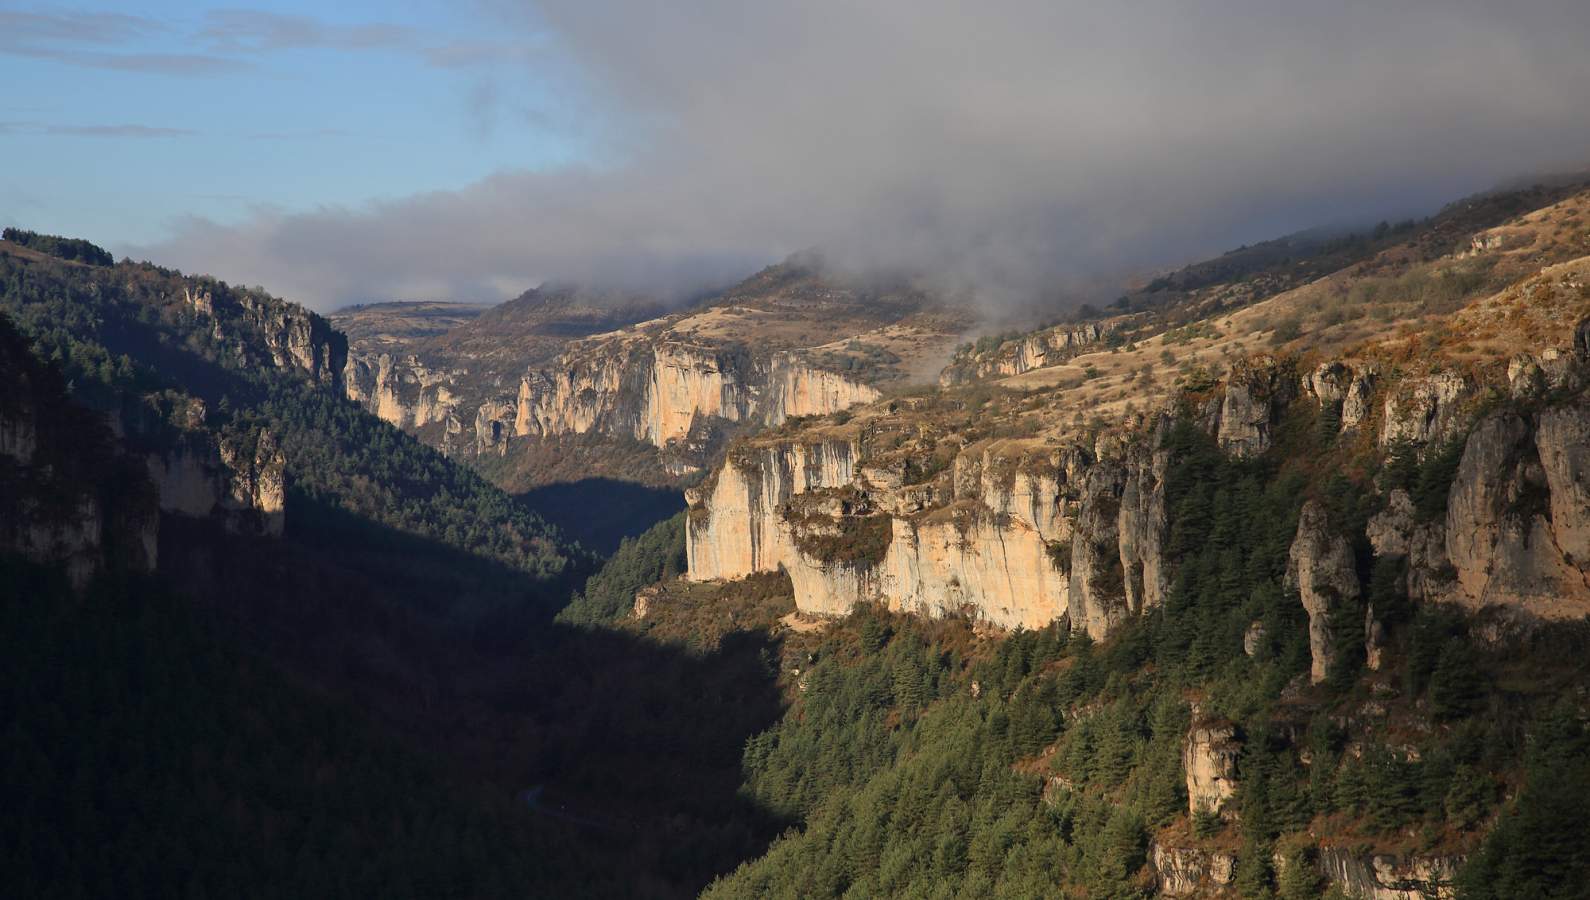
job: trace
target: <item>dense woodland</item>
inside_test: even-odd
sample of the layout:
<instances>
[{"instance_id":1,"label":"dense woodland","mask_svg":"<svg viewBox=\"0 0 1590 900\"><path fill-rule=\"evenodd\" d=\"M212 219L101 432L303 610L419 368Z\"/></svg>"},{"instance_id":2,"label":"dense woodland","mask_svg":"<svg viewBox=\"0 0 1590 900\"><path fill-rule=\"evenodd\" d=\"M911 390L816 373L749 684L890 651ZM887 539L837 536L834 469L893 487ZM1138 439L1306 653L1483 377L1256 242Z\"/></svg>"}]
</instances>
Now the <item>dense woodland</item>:
<instances>
[{"instance_id":1,"label":"dense woodland","mask_svg":"<svg viewBox=\"0 0 1590 900\"><path fill-rule=\"evenodd\" d=\"M235 294L286 312L291 306L253 289L234 288L212 280L189 279L153 265L125 263L108 270L39 263L0 253L0 307L35 344L40 355L61 368L78 402L115 414L133 426L132 440L153 447L170 441L188 396L204 401L209 431L270 432L285 452L290 485L301 502L286 515L290 528L303 527L318 535L323 526L370 522L365 540L376 541L383 530L418 536L454 550L487 557L544 579L588 564L586 554L564 545L559 535L528 507L496 489L473 471L456 464L293 371L258 362L259 351L240 352L261 342L247 322L226 313L228 299ZM229 335L182 303L185 287L210 292ZM328 524L320 508L348 514ZM552 606L561 605L561 590L553 590Z\"/></svg>"}]
</instances>

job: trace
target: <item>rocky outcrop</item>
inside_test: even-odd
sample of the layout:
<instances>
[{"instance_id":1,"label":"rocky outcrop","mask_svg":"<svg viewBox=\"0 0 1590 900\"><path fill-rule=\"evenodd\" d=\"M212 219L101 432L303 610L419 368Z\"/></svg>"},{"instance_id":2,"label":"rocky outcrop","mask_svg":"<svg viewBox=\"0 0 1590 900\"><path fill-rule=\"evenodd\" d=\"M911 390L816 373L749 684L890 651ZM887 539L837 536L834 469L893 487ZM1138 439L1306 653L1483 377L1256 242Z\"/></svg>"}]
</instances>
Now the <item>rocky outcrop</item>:
<instances>
[{"instance_id":1,"label":"rocky outcrop","mask_svg":"<svg viewBox=\"0 0 1590 900\"><path fill-rule=\"evenodd\" d=\"M1535 441L1546 484L1550 525L1554 544L1566 563L1583 573L1590 572L1590 408L1581 403L1545 409L1539 415Z\"/></svg>"},{"instance_id":2,"label":"rocky outcrop","mask_svg":"<svg viewBox=\"0 0 1590 900\"><path fill-rule=\"evenodd\" d=\"M1459 599L1471 605L1502 604L1548 618L1572 617L1590 608L1590 589L1585 580L1584 553L1587 514L1584 506L1585 450L1582 442L1590 423L1582 407L1563 407L1542 412L1538 429L1518 413L1504 412L1484 418L1470 433L1448 497L1445 530L1445 552L1456 574Z\"/></svg>"},{"instance_id":3,"label":"rocky outcrop","mask_svg":"<svg viewBox=\"0 0 1590 900\"><path fill-rule=\"evenodd\" d=\"M146 459L149 474L157 489L161 512L196 518L213 518L234 533L280 536L285 525L285 457L269 431L250 436L224 435L218 440L205 433L189 432L167 451L149 454Z\"/></svg>"},{"instance_id":4,"label":"rocky outcrop","mask_svg":"<svg viewBox=\"0 0 1590 900\"><path fill-rule=\"evenodd\" d=\"M867 331L910 311L908 307L874 309L844 291L822 290L796 297L783 294L796 286L753 279L752 293L667 316L654 303L607 308L586 303L575 290L539 290L481 315L458 330L412 346L367 334L368 344L347 364L346 395L379 416L452 454L505 453L515 439L591 435L638 441L659 448L664 467L688 472L707 465L712 455L735 433L795 417L822 415L878 399L879 391L868 381L901 377L907 364L891 351L860 341L834 342ZM907 327L887 335L892 346L926 339L928 332ZM849 353L851 344L876 351L873 357Z\"/></svg>"},{"instance_id":5,"label":"rocky outcrop","mask_svg":"<svg viewBox=\"0 0 1590 900\"><path fill-rule=\"evenodd\" d=\"M1301 377L1301 389L1304 396L1312 398L1324 409L1330 410L1338 417L1340 431L1354 430L1370 416L1378 372L1372 364L1355 368L1340 361L1328 361L1320 364Z\"/></svg>"},{"instance_id":6,"label":"rocky outcrop","mask_svg":"<svg viewBox=\"0 0 1590 900\"><path fill-rule=\"evenodd\" d=\"M1218 814L1226 803L1236 792L1236 765L1241 746L1234 726L1224 722L1196 723L1189 732L1183 749L1183 763L1189 802L1189 815L1196 815L1201 812Z\"/></svg>"},{"instance_id":7,"label":"rocky outcrop","mask_svg":"<svg viewBox=\"0 0 1590 900\"><path fill-rule=\"evenodd\" d=\"M1058 365L1083 353L1091 351L1116 329L1113 322L1059 326L1002 342L997 347L980 353L970 349L960 354L942 372L939 379L941 386L948 387L982 378L1015 376L1036 369Z\"/></svg>"},{"instance_id":8,"label":"rocky outcrop","mask_svg":"<svg viewBox=\"0 0 1590 900\"><path fill-rule=\"evenodd\" d=\"M1384 509L1368 520L1366 534L1376 557L1404 557L1407 563L1404 584L1408 596L1415 601L1447 599L1455 591L1454 570L1447 556L1444 520L1427 522L1419 520L1413 501L1407 491L1395 488L1387 496Z\"/></svg>"},{"instance_id":9,"label":"rocky outcrop","mask_svg":"<svg viewBox=\"0 0 1590 900\"><path fill-rule=\"evenodd\" d=\"M157 562L158 515L151 486L143 480L102 417L77 405L68 395L58 372L37 362L25 340L0 317L0 383L7 387L0 399L0 549L42 565L59 566L74 589L82 592L98 573L109 570L150 571Z\"/></svg>"},{"instance_id":10,"label":"rocky outcrop","mask_svg":"<svg viewBox=\"0 0 1590 900\"><path fill-rule=\"evenodd\" d=\"M315 382L337 391L343 390L343 378L348 360L348 344L345 336L333 328L326 319L300 306L251 290L234 289L206 278L191 279L183 287L183 302L198 318L210 320L213 338L233 348L246 366L268 364L277 368L297 370Z\"/></svg>"},{"instance_id":11,"label":"rocky outcrop","mask_svg":"<svg viewBox=\"0 0 1590 900\"><path fill-rule=\"evenodd\" d=\"M1214 892L1232 884L1235 878L1236 859L1233 854L1194 848L1181 848L1169 847L1157 841L1151 847L1151 859L1161 895L1168 897L1185 897Z\"/></svg>"},{"instance_id":12,"label":"rocky outcrop","mask_svg":"<svg viewBox=\"0 0 1590 900\"><path fill-rule=\"evenodd\" d=\"M779 424L793 417L820 416L876 400L881 396L875 388L832 372L810 366L791 354L779 354L774 357L766 391L768 399L762 412L762 418L768 424Z\"/></svg>"},{"instance_id":13,"label":"rocky outcrop","mask_svg":"<svg viewBox=\"0 0 1590 900\"><path fill-rule=\"evenodd\" d=\"M1285 364L1271 357L1261 356L1232 367L1220 401L1216 431L1216 437L1222 449L1234 456L1249 457L1260 455L1270 448L1275 424L1280 411L1291 398L1295 382L1289 375Z\"/></svg>"},{"instance_id":14,"label":"rocky outcrop","mask_svg":"<svg viewBox=\"0 0 1590 900\"><path fill-rule=\"evenodd\" d=\"M802 363L785 353L764 362L738 347L697 347L677 341L654 342L638 339L617 339L572 350L561 357L557 368L531 372L520 383L513 432L520 437L596 433L630 437L662 448L687 442L707 423L778 425L790 417L824 415L877 399L879 393L869 386Z\"/></svg>"},{"instance_id":15,"label":"rocky outcrop","mask_svg":"<svg viewBox=\"0 0 1590 900\"><path fill-rule=\"evenodd\" d=\"M1465 376L1455 372L1443 372L1432 375L1404 380L1385 400L1382 407L1382 422L1379 440L1382 447L1392 447L1402 444L1420 446L1445 443L1459 436L1468 419L1467 405L1473 394L1473 387Z\"/></svg>"},{"instance_id":16,"label":"rocky outcrop","mask_svg":"<svg viewBox=\"0 0 1590 900\"><path fill-rule=\"evenodd\" d=\"M686 495L692 510L686 535L691 579L733 578L781 569L789 573L802 612L839 615L866 601L931 615L967 613L1002 627L1040 627L1070 614L1072 626L1100 638L1129 617L1163 601L1168 577L1162 554L1165 525L1163 486L1166 457L1137 447L1104 447L1105 459L1079 448L1039 453L977 445L962 449L947 472L914 484L904 468L884 460L868 460L856 440L817 443L756 442L732 451L709 484Z\"/></svg>"},{"instance_id":17,"label":"rocky outcrop","mask_svg":"<svg viewBox=\"0 0 1590 900\"><path fill-rule=\"evenodd\" d=\"M1465 859L1453 856L1419 856L1403 857L1381 854L1364 857L1339 848L1320 848L1319 863L1324 878L1348 896L1369 900L1448 900L1456 896L1454 880Z\"/></svg>"},{"instance_id":18,"label":"rocky outcrop","mask_svg":"<svg viewBox=\"0 0 1590 900\"><path fill-rule=\"evenodd\" d=\"M1290 549L1286 579L1289 587L1298 590L1309 619L1309 641L1311 653L1311 679L1315 684L1324 681L1337 651L1330 623L1333 612L1342 604L1357 601L1361 590L1351 547L1347 540L1338 530L1332 529L1324 510L1317 502L1309 501L1301 510L1296 534Z\"/></svg>"},{"instance_id":19,"label":"rocky outcrop","mask_svg":"<svg viewBox=\"0 0 1590 900\"><path fill-rule=\"evenodd\" d=\"M788 528L784 527L780 510L795 495L827 488L839 488L851 483L856 449L848 440L810 444L789 444L747 449L731 455L708 485L685 492L691 510L687 526L687 555L690 578L699 580L742 577L751 573L776 571L795 551Z\"/></svg>"},{"instance_id":20,"label":"rocky outcrop","mask_svg":"<svg viewBox=\"0 0 1590 900\"><path fill-rule=\"evenodd\" d=\"M343 380L346 395L382 419L400 428L419 429L429 424L443 421L457 410L458 400L452 390L454 373L433 371L413 355L400 359L384 353L371 360L355 356L347 359Z\"/></svg>"}]
</instances>

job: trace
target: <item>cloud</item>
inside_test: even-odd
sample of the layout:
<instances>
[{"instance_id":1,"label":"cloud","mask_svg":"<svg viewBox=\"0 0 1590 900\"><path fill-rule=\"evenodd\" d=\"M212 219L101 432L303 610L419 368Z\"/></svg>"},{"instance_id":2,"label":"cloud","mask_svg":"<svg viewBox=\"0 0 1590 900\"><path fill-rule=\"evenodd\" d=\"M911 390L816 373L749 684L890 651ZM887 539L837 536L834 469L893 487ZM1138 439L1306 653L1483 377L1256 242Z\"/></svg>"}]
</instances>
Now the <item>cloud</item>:
<instances>
[{"instance_id":1,"label":"cloud","mask_svg":"<svg viewBox=\"0 0 1590 900\"><path fill-rule=\"evenodd\" d=\"M547 171L508 171L464 188L347 208L258 212L240 225L185 219L150 257L266 285L324 308L347 301L398 296L488 297L551 278L675 294L814 245L851 267L913 268L968 284L990 303L1022 300L1119 274L1125 267L1170 263L1308 225L1415 213L1509 175L1590 158L1589 8L1575 0L1526 0L1505 6L1468 0L1320 3L1301 0L1148 0L1130 5L1024 0L976 6L947 0L749 4L734 0L515 3L485 0L499 20L505 43L524 42L523 79L557 89L577 120L592 165Z\"/></svg>"},{"instance_id":2,"label":"cloud","mask_svg":"<svg viewBox=\"0 0 1590 900\"><path fill-rule=\"evenodd\" d=\"M33 122L0 122L0 133L103 138L163 138L192 136L200 133L191 129L128 124L63 125Z\"/></svg>"},{"instance_id":3,"label":"cloud","mask_svg":"<svg viewBox=\"0 0 1590 900\"><path fill-rule=\"evenodd\" d=\"M237 8L207 11L197 32L145 16L95 12L29 12L0 10L0 54L51 61L81 67L179 76L220 74L253 69L255 58L278 52L310 49L337 51L395 51L409 54L424 64L439 68L460 69L524 62L525 46L505 42L434 37L407 26L384 22L334 23L310 16L278 13L259 9ZM195 41L209 52L176 52L151 50L162 42L184 45Z\"/></svg>"},{"instance_id":4,"label":"cloud","mask_svg":"<svg viewBox=\"0 0 1590 900\"><path fill-rule=\"evenodd\" d=\"M308 129L265 131L250 132L244 136L251 140L312 140L316 139L349 137L352 133L344 129L336 128L312 128Z\"/></svg>"},{"instance_id":5,"label":"cloud","mask_svg":"<svg viewBox=\"0 0 1590 900\"><path fill-rule=\"evenodd\" d=\"M0 38L4 43L55 42L118 44L162 31L163 27L156 21L145 17L122 14L77 12L28 12L0 9Z\"/></svg>"},{"instance_id":6,"label":"cloud","mask_svg":"<svg viewBox=\"0 0 1590 900\"><path fill-rule=\"evenodd\" d=\"M297 49L367 50L409 46L415 37L409 28L385 23L346 25L328 23L308 16L282 14L256 9L229 9L209 12L197 37L221 52L262 52Z\"/></svg>"},{"instance_id":7,"label":"cloud","mask_svg":"<svg viewBox=\"0 0 1590 900\"><path fill-rule=\"evenodd\" d=\"M0 54L51 61L80 67L170 75L214 74L244 68L239 61L203 54L158 52L119 52L114 49L169 36L170 29L151 18L123 14L74 12L53 13L0 10Z\"/></svg>"},{"instance_id":8,"label":"cloud","mask_svg":"<svg viewBox=\"0 0 1590 900\"><path fill-rule=\"evenodd\" d=\"M116 138L159 138L191 136L199 133L191 129L150 126L135 124L117 124L115 125L57 125L44 127L45 133L53 135Z\"/></svg>"}]
</instances>

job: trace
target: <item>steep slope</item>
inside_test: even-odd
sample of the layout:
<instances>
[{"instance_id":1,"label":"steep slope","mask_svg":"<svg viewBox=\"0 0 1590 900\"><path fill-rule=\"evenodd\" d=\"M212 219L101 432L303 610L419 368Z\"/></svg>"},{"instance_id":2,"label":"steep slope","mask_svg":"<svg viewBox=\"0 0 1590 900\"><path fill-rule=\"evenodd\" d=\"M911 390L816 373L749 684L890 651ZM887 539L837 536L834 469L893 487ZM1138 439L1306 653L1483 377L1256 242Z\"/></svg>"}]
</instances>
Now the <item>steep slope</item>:
<instances>
[{"instance_id":1,"label":"steep slope","mask_svg":"<svg viewBox=\"0 0 1590 900\"><path fill-rule=\"evenodd\" d=\"M1102 349L1115 349L1167 331L1178 345L1198 339L1210 320L1279 295L1292 294L1309 301L1296 306L1344 321L1361 317L1369 293L1414 295L1432 288L1454 299L1473 294L1479 281L1499 286L1534 269L1504 265L1493 272L1494 251L1504 248L1551 254L1556 237L1541 233L1537 223L1503 224L1533 211L1561 222L1579 203L1572 199L1583 190L1583 179L1574 182L1495 191L1455 202L1424 221L1380 225L1369 231L1336 236L1310 231L1246 247L1163 275L1123 295L1102 312L1086 306L1070 320L1026 334L991 335L961 347L939 378L945 386L986 378L998 379L1067 364L1076 357ZM1481 257L1433 284L1419 264L1432 265L1455 254ZM1275 321L1293 335L1318 331L1284 319ZM1558 260L1578 255L1569 248L1553 255ZM1376 310L1381 319L1401 318L1399 314ZM1330 291L1299 291L1310 284ZM1070 376L1080 374L1080 366L1064 370ZM1358 294L1343 303L1349 287ZM1374 274L1401 276L1377 281ZM1566 201L1567 208L1548 211Z\"/></svg>"},{"instance_id":2,"label":"steep slope","mask_svg":"<svg viewBox=\"0 0 1590 900\"><path fill-rule=\"evenodd\" d=\"M0 813L0 867L9 893L21 896L90 896L136 889L156 896L369 896L412 891L460 896L689 896L713 874L758 851L772 824L733 797L737 747L770 713L752 645L694 660L603 636L545 628L510 652L388 598L429 589L447 603L471 588L470 557L452 559L445 585L395 578L348 536L323 532L316 547L256 534L229 534L213 518L158 514L159 487L98 415L73 401L57 368L43 363L0 315L0 374L10 388L0 421L0 579L5 653L0 664L0 770L7 801ZM674 733L690 769L641 748L657 746L655 729ZM192 577L198 547L214 555L215 583ZM698 698L717 695L733 713L702 721ZM157 538L180 564L153 566Z\"/></svg>"},{"instance_id":3,"label":"steep slope","mask_svg":"<svg viewBox=\"0 0 1590 900\"><path fill-rule=\"evenodd\" d=\"M14 894L64 897L122 892L272 896L414 893L471 896L693 896L712 876L757 853L783 824L737 797L740 747L778 713L761 641L747 637L695 655L547 621L582 571L585 556L483 480L353 405L320 376L340 337L295 305L150 266L90 266L0 245L0 377L0 583L5 584L5 807L0 869Z\"/></svg>"},{"instance_id":4,"label":"steep slope","mask_svg":"<svg viewBox=\"0 0 1590 900\"><path fill-rule=\"evenodd\" d=\"M577 558L539 518L474 475L378 422L342 399L347 340L318 315L270 296L146 264L88 265L39 255L0 241L0 305L46 356L59 362L73 386L73 398L101 412L146 464L160 491L162 512L200 518L221 514L233 531L292 536L295 511L310 528L323 510L337 510L549 578Z\"/></svg>"},{"instance_id":5,"label":"steep slope","mask_svg":"<svg viewBox=\"0 0 1590 900\"><path fill-rule=\"evenodd\" d=\"M350 345L363 354L398 353L444 333L462 327L490 309L488 305L435 301L394 301L354 305L333 311L326 317L334 326L348 337Z\"/></svg>"}]
</instances>

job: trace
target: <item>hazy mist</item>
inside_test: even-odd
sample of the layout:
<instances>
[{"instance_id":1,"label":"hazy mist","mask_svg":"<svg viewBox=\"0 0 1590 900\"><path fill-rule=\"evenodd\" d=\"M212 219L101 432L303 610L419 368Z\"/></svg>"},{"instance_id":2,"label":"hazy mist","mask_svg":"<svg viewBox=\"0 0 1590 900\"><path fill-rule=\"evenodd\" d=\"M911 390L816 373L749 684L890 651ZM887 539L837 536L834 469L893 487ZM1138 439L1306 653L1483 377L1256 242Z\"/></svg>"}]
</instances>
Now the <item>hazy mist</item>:
<instances>
[{"instance_id":1,"label":"hazy mist","mask_svg":"<svg viewBox=\"0 0 1590 900\"><path fill-rule=\"evenodd\" d=\"M176 223L171 241L131 253L269 289L324 310L351 301L422 297L495 300L550 279L672 295L742 276L793 251L813 246L847 267L908 267L967 284L992 305L1119 273L1126 267L1164 265L1310 225L1427 213L1446 200L1516 174L1582 166L1590 157L1590 57L1584 50L1590 7L1580 0L1353 2L1011 2L976 4L931 0L774 4L703 0L669 4L638 2L484 3L479 13L499 18L507 40L544 49L523 55L522 78L557 82L568 104L557 111L512 107L513 90L482 90L480 116L527 115L579 136L591 149L585 166L549 171L506 171L459 190L396 198L356 208L264 210L237 226L195 218Z\"/></svg>"}]
</instances>

